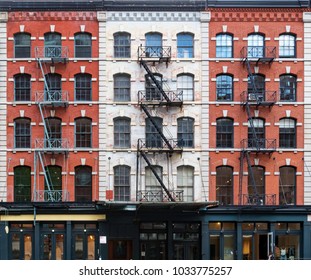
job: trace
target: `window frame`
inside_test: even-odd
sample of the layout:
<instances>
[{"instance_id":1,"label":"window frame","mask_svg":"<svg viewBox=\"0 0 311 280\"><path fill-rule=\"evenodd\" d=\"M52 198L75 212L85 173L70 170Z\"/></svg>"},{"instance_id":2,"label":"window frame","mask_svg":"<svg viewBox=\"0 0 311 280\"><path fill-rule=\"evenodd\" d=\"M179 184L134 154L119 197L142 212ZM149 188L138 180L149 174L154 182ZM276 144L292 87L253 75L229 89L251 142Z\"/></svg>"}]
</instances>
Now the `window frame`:
<instances>
[{"instance_id":1,"label":"window frame","mask_svg":"<svg viewBox=\"0 0 311 280\"><path fill-rule=\"evenodd\" d=\"M24 102L31 101L31 75L29 74L24 73L20 73L15 75L14 76L14 101L17 102ZM24 98L21 97L23 96Z\"/></svg>"},{"instance_id":2,"label":"window frame","mask_svg":"<svg viewBox=\"0 0 311 280\"><path fill-rule=\"evenodd\" d=\"M279 169L279 205L296 205L297 197L296 199L297 191L297 176L296 171L297 173L297 168L293 166L281 166ZM283 197L286 196L286 193L289 193L289 198L291 199L291 203L287 203L286 198ZM284 179L286 179L286 178L290 180L292 179L293 180L293 182L289 182L288 184L283 184ZM282 180L283 174L283 169L284 171L284 177ZM284 193L284 185L286 189ZM293 177L291 178L290 176L293 175Z\"/></svg>"},{"instance_id":3,"label":"window frame","mask_svg":"<svg viewBox=\"0 0 311 280\"><path fill-rule=\"evenodd\" d=\"M260 197L265 197L266 190L265 177L265 167L263 166L258 165L254 165L252 166L251 166L255 182L257 191L257 193L259 196ZM253 183L250 174L248 174L248 195L253 196L251 195L256 195L253 191ZM263 182L264 183L260 185L259 182ZM257 176L258 174L258 178ZM261 179L262 177L262 181Z\"/></svg>"},{"instance_id":4,"label":"window frame","mask_svg":"<svg viewBox=\"0 0 311 280\"><path fill-rule=\"evenodd\" d=\"M126 165L116 165L118 166L114 166L113 171L114 169L114 200L117 201L130 201L131 193L131 167Z\"/></svg>"},{"instance_id":5,"label":"window frame","mask_svg":"<svg viewBox=\"0 0 311 280\"><path fill-rule=\"evenodd\" d=\"M131 119L127 117L118 117L113 119L114 125L114 147L117 148L130 148L131 146ZM119 123L119 122L123 122L121 127L118 127ZM120 129L118 131L117 127L118 128Z\"/></svg>"},{"instance_id":6,"label":"window frame","mask_svg":"<svg viewBox=\"0 0 311 280\"><path fill-rule=\"evenodd\" d=\"M31 119L29 118L22 117L14 119L14 148L17 149L26 149L31 148ZM18 134L17 131L18 127L17 126L18 122L22 122L19 124L23 124L28 126L23 128L19 128L21 131L21 129L25 130L25 129L29 132L21 134L23 133ZM21 140L17 141L17 137L21 138ZM25 145L21 145L21 143L25 143ZM20 143L18 146L17 143Z\"/></svg>"},{"instance_id":7,"label":"window frame","mask_svg":"<svg viewBox=\"0 0 311 280\"><path fill-rule=\"evenodd\" d=\"M233 56L233 34L224 32L226 33L220 33L216 34L216 50L215 57L218 58L232 58ZM224 48L225 50L225 51L223 50Z\"/></svg>"},{"instance_id":8,"label":"window frame","mask_svg":"<svg viewBox=\"0 0 311 280\"><path fill-rule=\"evenodd\" d=\"M80 165L75 167L75 201L78 202L82 202L86 201L88 202L92 201L92 187L93 183L92 172L92 167L87 165ZM79 179L79 174L80 176L81 177L82 171L86 171L85 172L90 179L90 183L88 184L82 184L83 178L80 178ZM81 192L82 194L79 193Z\"/></svg>"},{"instance_id":9,"label":"window frame","mask_svg":"<svg viewBox=\"0 0 311 280\"><path fill-rule=\"evenodd\" d=\"M189 32L182 32L177 34L177 39L176 37L177 45L177 58L194 58L194 34L193 34ZM189 38L188 40L184 39L188 37ZM188 53L188 57L187 55L184 55Z\"/></svg>"},{"instance_id":10,"label":"window frame","mask_svg":"<svg viewBox=\"0 0 311 280\"><path fill-rule=\"evenodd\" d=\"M195 122L193 118L189 117L181 117L177 119L177 137L178 145L179 147L190 148L194 148L194 124Z\"/></svg>"},{"instance_id":11,"label":"window frame","mask_svg":"<svg viewBox=\"0 0 311 280\"><path fill-rule=\"evenodd\" d=\"M24 32L19 32L14 34L14 58L30 58L31 56L31 34ZM20 36L27 36L27 41L29 41L29 44L17 45L17 37ZM22 53L26 52L26 55L18 55L18 51L16 50L19 48L24 51L20 52ZM24 38L23 40L20 41L24 41Z\"/></svg>"},{"instance_id":12,"label":"window frame","mask_svg":"<svg viewBox=\"0 0 311 280\"><path fill-rule=\"evenodd\" d=\"M281 33L279 36L279 57L282 58L296 58L297 47L296 46L297 39L296 34L292 33ZM283 37L288 38L292 38L293 41L289 40L282 40ZM284 42L284 45L282 45L282 42ZM285 43L289 43L289 44L285 44ZM293 44L292 46L291 44L292 42ZM287 54L283 54L283 52L285 53ZM280 50L283 49L283 51Z\"/></svg>"},{"instance_id":13,"label":"window frame","mask_svg":"<svg viewBox=\"0 0 311 280\"><path fill-rule=\"evenodd\" d=\"M266 144L266 140L265 135L266 135L265 126L265 120L266 119L253 117L252 119L256 133L256 137L259 142L258 144L260 148L265 148ZM257 145L255 139L253 139L253 133L249 120L248 122L248 147L254 148L256 147L257 149ZM258 137L258 135L264 136L262 137Z\"/></svg>"},{"instance_id":14,"label":"window frame","mask_svg":"<svg viewBox=\"0 0 311 280\"><path fill-rule=\"evenodd\" d=\"M229 74L220 74L216 76L216 99L217 101L228 102L233 101L234 92L233 85L233 76ZM220 97L219 99L220 93L218 92L221 92L221 96L223 96L223 91L225 91L225 98L221 99Z\"/></svg>"},{"instance_id":15,"label":"window frame","mask_svg":"<svg viewBox=\"0 0 311 280\"><path fill-rule=\"evenodd\" d=\"M90 148L92 148L92 119L87 117L79 117L75 119L75 148L85 149ZM90 128L89 131L83 131L81 132L77 130L81 126L84 130L88 127ZM84 145L78 145L78 142L84 143ZM82 137L86 139L78 139L79 136L79 138ZM83 123L79 124L81 123L77 123L81 121ZM83 128L82 126L83 124Z\"/></svg>"},{"instance_id":16,"label":"window frame","mask_svg":"<svg viewBox=\"0 0 311 280\"><path fill-rule=\"evenodd\" d=\"M283 74L279 76L280 82L279 81L280 97L280 101L285 102L296 102L297 100L297 76L292 74ZM289 90L289 94L284 93ZM283 97L287 97L285 96L289 96L289 97L288 99ZM285 85L289 83L289 86ZM291 95L293 97L291 98L290 98Z\"/></svg>"},{"instance_id":17,"label":"window frame","mask_svg":"<svg viewBox=\"0 0 311 280\"><path fill-rule=\"evenodd\" d=\"M216 118L216 148L233 148L234 146L234 120L231 118L226 117ZM221 125L220 121L221 122L225 122L228 123L228 125ZM222 139L225 138L225 140ZM229 123L230 122L231 126ZM231 127L231 132L230 130Z\"/></svg>"},{"instance_id":18,"label":"window frame","mask_svg":"<svg viewBox=\"0 0 311 280\"><path fill-rule=\"evenodd\" d=\"M131 101L131 77L129 74L125 73L118 73L113 75L114 91L114 101L119 102L127 102Z\"/></svg>"},{"instance_id":19,"label":"window frame","mask_svg":"<svg viewBox=\"0 0 311 280\"><path fill-rule=\"evenodd\" d=\"M281 118L279 121L279 148L285 149L283 148L293 149L297 147L297 121L295 120L297 119L285 117L287 118ZM288 121L287 125L289 125L289 127L281 127L283 124L283 121ZM286 124L286 123L284 124L285 126ZM283 140L281 139L282 137L283 139Z\"/></svg>"},{"instance_id":20,"label":"window frame","mask_svg":"<svg viewBox=\"0 0 311 280\"><path fill-rule=\"evenodd\" d=\"M265 36L263 33L255 32L257 33L252 33L248 34L247 41L247 57L250 58L261 58L265 57ZM261 38L261 40L258 39Z\"/></svg>"},{"instance_id":21,"label":"window frame","mask_svg":"<svg viewBox=\"0 0 311 280\"><path fill-rule=\"evenodd\" d=\"M189 73L182 73L177 75L177 93L178 97L180 96L183 101L193 101L194 99L194 75ZM182 96L178 94L182 92Z\"/></svg>"},{"instance_id":22,"label":"window frame","mask_svg":"<svg viewBox=\"0 0 311 280\"><path fill-rule=\"evenodd\" d=\"M20 165L14 167L14 202L30 202L31 200L31 166ZM20 174L16 174L19 173L16 171L24 169L23 170Z\"/></svg>"},{"instance_id":23,"label":"window frame","mask_svg":"<svg viewBox=\"0 0 311 280\"><path fill-rule=\"evenodd\" d=\"M79 32L74 34L74 52L75 58L92 58L92 36L90 33L86 32ZM77 45L78 40L85 44L83 44ZM81 39L77 37L81 36L85 38L83 38ZM83 54L79 55L77 54L81 52ZM87 44L86 42L87 40Z\"/></svg>"},{"instance_id":24,"label":"window frame","mask_svg":"<svg viewBox=\"0 0 311 280\"><path fill-rule=\"evenodd\" d=\"M145 121L145 131L146 147L151 148L161 148L163 147L163 143L162 138L158 132L149 118L146 118ZM163 119L160 117L153 117L153 120L159 125L162 132L163 132Z\"/></svg>"},{"instance_id":25,"label":"window frame","mask_svg":"<svg viewBox=\"0 0 311 280\"><path fill-rule=\"evenodd\" d=\"M62 167L58 165L49 165L45 166L45 171L47 175L48 173L47 177L49 181L49 185L52 186L52 190L55 191L62 191L63 182L62 181ZM45 177L44 182L45 190L49 190L47 188L46 178ZM55 172L52 174L53 169ZM53 184L56 183L56 182L61 184ZM55 178L57 179L59 180L55 180ZM57 174L56 172L57 170Z\"/></svg>"},{"instance_id":26,"label":"window frame","mask_svg":"<svg viewBox=\"0 0 311 280\"><path fill-rule=\"evenodd\" d=\"M131 56L131 34L127 32L116 32L118 33L114 33L114 58L130 58ZM123 42L119 42L121 37L122 41ZM128 44L126 44L126 39L127 41ZM123 36L123 40L122 38Z\"/></svg>"},{"instance_id":27,"label":"window frame","mask_svg":"<svg viewBox=\"0 0 311 280\"><path fill-rule=\"evenodd\" d=\"M218 203L221 205L232 205L234 201L233 202L234 188L234 184L233 167L224 165L223 165L221 166L216 167L216 200L220 202ZM222 170L227 170L228 174L225 174L227 173ZM226 184L224 183L229 183L227 182L231 182L230 184ZM224 172L219 172L222 171Z\"/></svg>"},{"instance_id":28,"label":"window frame","mask_svg":"<svg viewBox=\"0 0 311 280\"><path fill-rule=\"evenodd\" d=\"M190 202L194 201L194 167L192 166L187 165L177 166L177 190L182 190L183 192L183 201L186 202ZM188 183L190 182L192 181L192 184Z\"/></svg>"},{"instance_id":29,"label":"window frame","mask_svg":"<svg viewBox=\"0 0 311 280\"><path fill-rule=\"evenodd\" d=\"M88 101L92 101L92 75L87 73L79 73L74 76L75 86L74 91L74 95L75 101L82 102ZM81 97L83 96L84 98Z\"/></svg>"}]
</instances>

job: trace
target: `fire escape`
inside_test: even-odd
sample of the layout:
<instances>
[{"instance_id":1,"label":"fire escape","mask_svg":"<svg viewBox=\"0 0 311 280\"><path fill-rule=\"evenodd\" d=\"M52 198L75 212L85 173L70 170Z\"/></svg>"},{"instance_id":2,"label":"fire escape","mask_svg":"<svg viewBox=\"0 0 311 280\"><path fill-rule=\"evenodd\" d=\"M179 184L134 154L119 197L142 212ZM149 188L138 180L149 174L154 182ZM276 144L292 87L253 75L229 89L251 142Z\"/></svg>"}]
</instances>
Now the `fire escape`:
<instances>
[{"instance_id":1,"label":"fire escape","mask_svg":"<svg viewBox=\"0 0 311 280\"><path fill-rule=\"evenodd\" d=\"M274 205L276 202L276 194L267 194L259 192L255 176L251 159L261 154L268 154L270 156L276 149L276 139L268 139L259 134L258 128L259 124L255 123L256 119L254 119L253 112L256 109L266 107L270 108L277 102L277 96L275 91L267 91L259 85L254 72L253 74L252 66L265 65L270 65L276 57L276 47L244 47L241 51L241 58L242 64L246 67L248 74L248 80L249 86L248 90L241 93L241 105L247 113L248 123L248 139L243 139L241 142L240 167L239 178L239 205ZM248 168L248 180L247 185L250 186L247 194L243 194L243 178L244 164L245 160Z\"/></svg>"},{"instance_id":2,"label":"fire escape","mask_svg":"<svg viewBox=\"0 0 311 280\"><path fill-rule=\"evenodd\" d=\"M54 87L48 77L51 69L55 69L55 65L62 63L65 64L68 62L68 48L60 46L46 46L44 47L35 47L35 53L36 59L42 75L44 83L44 91L36 91L35 101L38 106L39 112L42 120L44 131L44 138L39 138L35 139L34 168L34 190L33 201L58 202L66 201L69 199L67 190L62 190L55 187L53 176L47 167L47 159L56 157L63 154L66 160L69 150L68 140L61 137L55 137L54 129L50 124L48 120L48 110L54 110L61 107L66 109L68 106L68 92ZM45 183L44 191L42 188L38 188L37 175L38 171L40 175L40 170L43 174Z\"/></svg>"},{"instance_id":3,"label":"fire escape","mask_svg":"<svg viewBox=\"0 0 311 280\"><path fill-rule=\"evenodd\" d=\"M165 201L178 202L183 201L183 191L174 190L169 181L165 184L151 160L149 156L156 153L166 153L168 160L172 154L177 152L182 153L182 144L178 140L164 134L162 130L162 126L156 121L156 108L165 107L168 111L170 107L182 107L182 93L176 93L168 89L164 89L163 83L158 80L156 66L165 62L167 67L171 57L171 47L144 47L140 46L138 49L138 61L145 70L146 72L146 82L151 86L144 91L138 91L138 102L140 107L145 114L152 125L154 133L151 138L145 139L138 139L137 148L137 171L139 166L139 158L142 157L145 161L161 187L159 191L142 191L137 187L137 201L152 202L161 202ZM138 184L138 176L137 178L137 186Z\"/></svg>"}]
</instances>

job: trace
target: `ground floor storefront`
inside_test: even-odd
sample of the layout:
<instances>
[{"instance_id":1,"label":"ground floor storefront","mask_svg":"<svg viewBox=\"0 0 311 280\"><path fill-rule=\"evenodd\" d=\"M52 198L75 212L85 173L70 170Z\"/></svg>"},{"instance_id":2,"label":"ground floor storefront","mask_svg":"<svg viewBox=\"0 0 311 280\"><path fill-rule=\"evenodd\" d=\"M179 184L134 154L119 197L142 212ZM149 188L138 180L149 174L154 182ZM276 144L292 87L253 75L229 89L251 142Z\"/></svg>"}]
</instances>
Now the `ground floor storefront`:
<instances>
[{"instance_id":1,"label":"ground floor storefront","mask_svg":"<svg viewBox=\"0 0 311 280\"><path fill-rule=\"evenodd\" d=\"M67 203L50 206L44 205L20 205L19 207L3 203L0 208L0 259L45 260L51 259L62 260L70 259L85 260L105 259L116 260L132 259L143 260L198 260L203 259L210 260L253 260L268 259L269 255L273 254L274 258L280 260L311 259L311 210L305 207L274 208L270 207L218 207L201 204L117 204L95 203L80 205Z\"/></svg>"}]
</instances>

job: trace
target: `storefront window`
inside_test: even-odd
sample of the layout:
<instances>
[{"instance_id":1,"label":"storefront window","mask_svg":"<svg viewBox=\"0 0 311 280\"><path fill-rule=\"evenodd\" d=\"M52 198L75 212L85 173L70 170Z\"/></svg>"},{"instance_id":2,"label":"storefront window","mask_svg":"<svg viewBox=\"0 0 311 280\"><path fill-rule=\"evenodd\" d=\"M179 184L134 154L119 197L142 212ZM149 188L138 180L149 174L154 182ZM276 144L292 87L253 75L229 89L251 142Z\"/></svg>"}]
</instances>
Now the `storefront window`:
<instances>
[{"instance_id":1,"label":"storefront window","mask_svg":"<svg viewBox=\"0 0 311 280\"><path fill-rule=\"evenodd\" d=\"M276 235L275 250L275 259L282 260L292 260L299 259L300 257L300 240L299 235L287 235L278 234Z\"/></svg>"}]
</instances>

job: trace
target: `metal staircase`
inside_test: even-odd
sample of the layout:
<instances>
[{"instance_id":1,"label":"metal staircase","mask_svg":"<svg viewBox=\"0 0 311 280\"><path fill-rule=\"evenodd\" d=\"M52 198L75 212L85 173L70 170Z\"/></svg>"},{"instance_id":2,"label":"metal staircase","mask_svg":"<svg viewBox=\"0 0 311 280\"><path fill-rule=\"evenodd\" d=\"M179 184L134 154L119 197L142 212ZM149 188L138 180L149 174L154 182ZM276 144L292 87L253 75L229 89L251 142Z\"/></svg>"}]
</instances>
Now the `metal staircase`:
<instances>
[{"instance_id":1,"label":"metal staircase","mask_svg":"<svg viewBox=\"0 0 311 280\"><path fill-rule=\"evenodd\" d=\"M49 123L47 109L54 110L59 107L68 108L68 92L57 89L53 89L48 78L49 71L47 66L55 67L55 64L62 63L67 63L68 59L68 52L67 48L58 46L50 46L46 47L38 47L35 49L36 59L42 75L44 83L44 91L37 91L35 97L35 101L38 106L44 129L44 138L39 138L35 139L34 168L35 173L34 180L34 192L33 199L34 201L55 202L59 202L68 200L68 192L64 190L58 190L53 187L53 179L47 167L47 155L51 155L56 156L60 154L65 156L66 159L69 151L68 139L51 137L52 133L52 129ZM45 182L45 190L38 189L37 182L37 174L40 166L43 173Z\"/></svg>"},{"instance_id":2,"label":"metal staircase","mask_svg":"<svg viewBox=\"0 0 311 280\"><path fill-rule=\"evenodd\" d=\"M275 58L275 48L257 47L263 50L254 50L253 46L251 50L247 47L244 47L241 51L241 58L242 64L246 66L246 68L251 86L251 91L244 91L241 95L241 105L246 111L248 122L248 128L250 129L252 137L251 139L243 139L241 142L240 165L239 180L239 205L262 205L266 204L265 194L258 193L255 177L252 169L251 154L270 154L276 150L276 139L259 138L254 122L254 118L251 107L255 107L256 109L260 106L267 107L273 106L276 102L276 92L271 92L259 90L256 81L256 76L253 72L250 64L255 63L256 67L259 64L269 64L273 62ZM248 175L250 179L252 187L252 194L243 194L243 174L245 158L248 169ZM254 53L260 54L257 58Z\"/></svg>"},{"instance_id":3,"label":"metal staircase","mask_svg":"<svg viewBox=\"0 0 311 280\"><path fill-rule=\"evenodd\" d=\"M139 90L138 94L138 100L140 107L146 115L155 129L161 140L161 144L153 146L148 145L147 139L139 139L137 146L137 160L141 156L145 161L163 190L164 194L161 200L164 201L182 201L182 194L172 190L172 188L166 186L154 167L148 157L148 152L168 153L171 154L175 152L181 152L183 147L179 147L177 139L170 138L165 135L160 127L154 119L155 116L150 112L150 105L153 109L156 107L166 106L167 107L178 106L178 107L182 106L182 93L177 94L171 90L166 91L156 77L155 72L151 70L150 62L153 65L165 62L167 66L171 56L171 47L139 47L138 49L138 61L147 73L147 78L151 80L154 86L154 90L156 91L156 98L152 98L152 95ZM138 199L147 198L140 190L137 195Z\"/></svg>"}]
</instances>

